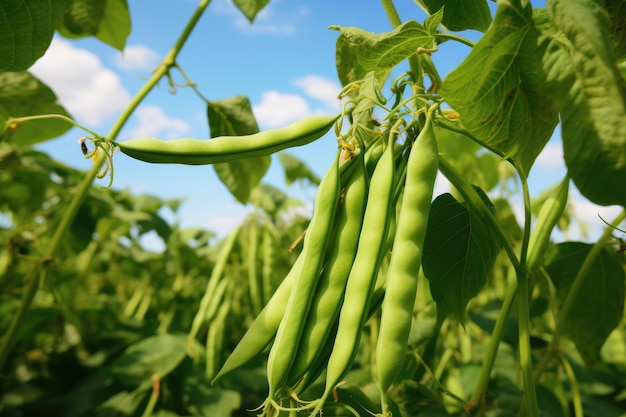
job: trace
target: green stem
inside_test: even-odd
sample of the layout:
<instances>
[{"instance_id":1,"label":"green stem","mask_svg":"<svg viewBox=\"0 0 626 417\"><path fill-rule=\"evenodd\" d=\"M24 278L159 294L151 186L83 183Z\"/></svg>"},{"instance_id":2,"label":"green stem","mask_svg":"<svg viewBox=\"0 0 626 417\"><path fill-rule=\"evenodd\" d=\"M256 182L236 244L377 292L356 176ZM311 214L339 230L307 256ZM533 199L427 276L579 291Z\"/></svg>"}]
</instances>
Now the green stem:
<instances>
[{"instance_id":1,"label":"green stem","mask_svg":"<svg viewBox=\"0 0 626 417\"><path fill-rule=\"evenodd\" d=\"M518 290L519 294L518 301L519 355L524 391L525 405L528 417L538 417L538 406L533 372L532 357L532 352L530 342L530 302L532 286L529 276L530 274L523 270L518 270ZM524 231L520 259L520 264L525 265L527 260L528 246L530 235L531 213L531 206L528 185L525 177L521 172L518 165L516 164L521 181L523 191L524 203Z\"/></svg>"},{"instance_id":2,"label":"green stem","mask_svg":"<svg viewBox=\"0 0 626 417\"><path fill-rule=\"evenodd\" d=\"M549 240L552 232L563 212L567 203L569 178L567 175L561 182L557 188L544 203L537 219L537 223L529 239L526 261L526 267L531 271L536 270L539 266L543 253L549 244ZM477 385L471 399L468 409L472 409L478 406L487 388L490 376L495 360L495 356L504 332L506 320L508 319L513 301L517 293L518 282L510 278L505 298L491 336Z\"/></svg>"},{"instance_id":3,"label":"green stem","mask_svg":"<svg viewBox=\"0 0 626 417\"><path fill-rule=\"evenodd\" d=\"M79 123L71 118L61 114L45 114L41 115L35 115L19 117L15 118L9 117L6 123L7 127L14 123L21 124L30 121L46 119L60 119L65 121L87 132L95 137L99 136L98 134Z\"/></svg>"},{"instance_id":4,"label":"green stem","mask_svg":"<svg viewBox=\"0 0 626 417\"><path fill-rule=\"evenodd\" d=\"M27 282L20 305L10 324L9 329L2 340L0 347L0 371L3 369L11 349L16 341L18 332L26 313L29 309L37 289L58 249L65 233L69 228L88 191L106 160L104 152L99 152L96 157L94 165L79 185L68 207L64 212L63 216L41 260L37 264L27 278ZM119 133L133 112L150 91L175 63L176 58L190 34L193 28L211 0L202 0L174 46L147 82L131 101L124 111L119 117L109 133L108 139L113 140ZM55 117L65 118L61 115L47 115ZM77 126L82 127L73 121L71 122ZM31 119L38 116L30 116Z\"/></svg>"},{"instance_id":5,"label":"green stem","mask_svg":"<svg viewBox=\"0 0 626 417\"><path fill-rule=\"evenodd\" d=\"M439 39L446 40L453 40L463 44L472 48L476 45L470 40L454 34L448 33L439 33L435 35L435 36L439 44Z\"/></svg>"},{"instance_id":6,"label":"green stem","mask_svg":"<svg viewBox=\"0 0 626 417\"><path fill-rule=\"evenodd\" d=\"M510 278L506 294L492 333L481 369L478 381L468 405L468 409L474 409L479 405L484 393L486 392L498 349L505 330L505 325L509 316L517 291L517 282Z\"/></svg>"}]
</instances>

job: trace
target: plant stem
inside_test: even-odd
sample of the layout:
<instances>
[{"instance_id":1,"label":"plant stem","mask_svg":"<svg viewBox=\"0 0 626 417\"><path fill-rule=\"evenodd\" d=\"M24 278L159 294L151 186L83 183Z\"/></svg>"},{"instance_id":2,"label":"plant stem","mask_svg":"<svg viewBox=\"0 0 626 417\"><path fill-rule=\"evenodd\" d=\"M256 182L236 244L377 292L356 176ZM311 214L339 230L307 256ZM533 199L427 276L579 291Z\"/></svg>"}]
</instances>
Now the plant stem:
<instances>
[{"instance_id":1,"label":"plant stem","mask_svg":"<svg viewBox=\"0 0 626 417\"><path fill-rule=\"evenodd\" d=\"M533 372L532 357L532 352L530 344L530 301L532 288L532 284L529 278L530 274L523 270L518 270L518 299L519 357L524 389L524 396L526 403L527 416L532 417L538 417L538 406ZM527 182L518 164L514 164L520 176L523 191L524 205L524 230L520 258L520 264L526 265L531 222L531 207L529 190Z\"/></svg>"},{"instance_id":2,"label":"plant stem","mask_svg":"<svg viewBox=\"0 0 626 417\"><path fill-rule=\"evenodd\" d=\"M481 369L478 381L475 388L467 408L469 410L478 406L485 392L486 392L498 349L505 329L505 325L510 313L513 302L517 293L517 281L510 278L506 294L489 341L486 354Z\"/></svg>"},{"instance_id":3,"label":"plant stem","mask_svg":"<svg viewBox=\"0 0 626 417\"><path fill-rule=\"evenodd\" d=\"M0 346L0 372L4 367L6 360L17 338L17 334L26 313L29 309L37 289L54 257L66 232L74 219L88 191L106 159L104 153L100 152L96 157L92 168L83 179L63 215L47 248L44 255L34 268L27 278L27 282L18 311L13 317L8 330L4 337ZM135 96L117 120L108 135L109 140L115 139L131 115L151 90L175 63L175 59L189 36L193 28L209 4L211 0L202 0L174 46L169 52L143 87ZM73 121L71 122L77 126L82 127ZM50 115L56 117L61 115Z\"/></svg>"}]
</instances>

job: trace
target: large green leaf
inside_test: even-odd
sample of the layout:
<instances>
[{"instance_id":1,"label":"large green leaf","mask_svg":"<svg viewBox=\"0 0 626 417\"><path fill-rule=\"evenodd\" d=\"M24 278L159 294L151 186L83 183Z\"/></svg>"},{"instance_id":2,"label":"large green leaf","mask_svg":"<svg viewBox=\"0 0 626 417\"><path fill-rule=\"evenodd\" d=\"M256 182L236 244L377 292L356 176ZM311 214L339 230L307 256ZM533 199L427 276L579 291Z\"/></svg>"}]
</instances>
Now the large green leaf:
<instances>
[{"instance_id":1,"label":"large green leaf","mask_svg":"<svg viewBox=\"0 0 626 417\"><path fill-rule=\"evenodd\" d=\"M233 0L235 5L246 17L250 22L253 22L256 16L267 4L270 0Z\"/></svg>"},{"instance_id":2,"label":"large green leaf","mask_svg":"<svg viewBox=\"0 0 626 417\"><path fill-rule=\"evenodd\" d=\"M470 132L487 146L518 161L523 171L527 175L535 159L550 138L558 122L556 105L546 90L546 75L537 63L541 61L542 53L538 46L538 32L531 18L529 9L520 10L507 2L499 6L492 26L463 62L447 76L439 92L450 105L460 113L463 124Z\"/></svg>"},{"instance_id":3,"label":"large green leaf","mask_svg":"<svg viewBox=\"0 0 626 417\"><path fill-rule=\"evenodd\" d=\"M450 193L439 195L432 203L424 245L424 251L422 263L424 274L429 281L432 295L437 304L439 314L445 316L452 313L459 322L464 323L466 304L482 289L491 274L500 245L489 229L485 228L464 204L458 203Z\"/></svg>"},{"instance_id":4,"label":"large green leaf","mask_svg":"<svg viewBox=\"0 0 626 417\"><path fill-rule=\"evenodd\" d=\"M339 79L343 86L351 82L363 79L369 71L375 71L376 76L379 80L383 81L393 67L418 51L419 48L435 48L434 37L419 23L415 21L408 21L389 32L376 34L354 27L344 27L332 26L331 28L340 32L336 45L336 63Z\"/></svg>"},{"instance_id":5,"label":"large green leaf","mask_svg":"<svg viewBox=\"0 0 626 417\"><path fill-rule=\"evenodd\" d=\"M247 135L257 133L259 129L253 114L249 99L244 96L237 96L224 100L207 102L207 112L209 121L211 137L224 136ZM225 163L215 164L213 166L219 178L240 203L247 203L251 192L260 182L271 164L271 156L262 156L264 157L249 158Z\"/></svg>"},{"instance_id":6,"label":"large green leaf","mask_svg":"<svg viewBox=\"0 0 626 417\"><path fill-rule=\"evenodd\" d=\"M428 13L433 14L443 8L443 13L442 24L448 29L452 31L460 31L468 29L474 29L483 32L487 30L492 20L489 7L486 0L416 0L418 4L425 8Z\"/></svg>"},{"instance_id":7,"label":"large green leaf","mask_svg":"<svg viewBox=\"0 0 626 417\"><path fill-rule=\"evenodd\" d=\"M565 332L575 344L578 350L586 361L590 362L597 359L601 348L609 334L613 331L620 322L624 311L625 281L624 271L620 263L613 255L603 249L592 265L574 300L574 305L562 326ZM586 257L590 252L592 245L579 242L567 242L551 247L546 255L546 269L557 290L557 297L562 301L567 295L576 276Z\"/></svg>"},{"instance_id":8,"label":"large green leaf","mask_svg":"<svg viewBox=\"0 0 626 417\"><path fill-rule=\"evenodd\" d=\"M68 113L57 101L57 97L51 89L28 72L5 72L0 74L0 129L4 128L8 117L19 117L46 114L61 114L69 117ZM19 145L31 145L55 138L69 130L73 125L59 119L42 119L22 123L17 128L2 133L10 135L10 140Z\"/></svg>"},{"instance_id":9,"label":"large green leaf","mask_svg":"<svg viewBox=\"0 0 626 417\"><path fill-rule=\"evenodd\" d=\"M131 19L126 0L71 0L68 8L63 19L63 24L58 29L63 36L70 38L80 38L89 36L93 36L107 44L121 51L124 49L127 38L131 30Z\"/></svg>"},{"instance_id":10,"label":"large green leaf","mask_svg":"<svg viewBox=\"0 0 626 417\"><path fill-rule=\"evenodd\" d=\"M626 85L616 65L611 48L608 14L599 1L587 0L562 1L554 0L548 2L550 12L565 36L556 35L545 30L550 38L550 45L544 60L544 67L551 68L555 95L559 99L562 118L562 131L565 162L570 176L582 194L596 204L605 205L617 204L626 206L626 149Z\"/></svg>"},{"instance_id":11,"label":"large green leaf","mask_svg":"<svg viewBox=\"0 0 626 417\"><path fill-rule=\"evenodd\" d=\"M49 46L58 23L61 19L66 7L66 2L62 0L3 0L0 4L0 71L23 71L29 68L38 58L42 56Z\"/></svg>"},{"instance_id":12,"label":"large green leaf","mask_svg":"<svg viewBox=\"0 0 626 417\"><path fill-rule=\"evenodd\" d=\"M144 385L151 385L151 378L155 373L160 378L165 377L177 367L186 356L185 344L187 341L187 335L182 335L160 334L162 335L153 336L146 338L128 347L121 356L116 359L110 366L111 373L125 385L131 387L138 387Z\"/></svg>"}]
</instances>

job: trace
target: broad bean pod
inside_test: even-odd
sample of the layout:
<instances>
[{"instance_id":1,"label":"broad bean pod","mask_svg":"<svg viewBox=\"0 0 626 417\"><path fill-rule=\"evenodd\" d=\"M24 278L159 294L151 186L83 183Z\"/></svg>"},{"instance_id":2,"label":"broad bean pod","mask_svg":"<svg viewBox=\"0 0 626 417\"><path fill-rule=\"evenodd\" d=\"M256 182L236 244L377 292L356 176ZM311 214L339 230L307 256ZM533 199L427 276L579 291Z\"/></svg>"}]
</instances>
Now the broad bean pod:
<instances>
[{"instance_id":1,"label":"broad bean pod","mask_svg":"<svg viewBox=\"0 0 626 417\"><path fill-rule=\"evenodd\" d=\"M431 119L432 111L428 111L424 126L412 146L408 159L402 200L399 212L396 232L388 271L385 297L383 301L376 355L376 359L383 415L389 415L387 396L388 390L399 374L404 363L408 338L411 328L424 240L427 226L434 185L438 170L438 152Z\"/></svg>"},{"instance_id":2,"label":"broad bean pod","mask_svg":"<svg viewBox=\"0 0 626 417\"><path fill-rule=\"evenodd\" d=\"M187 138L168 140L162 140L154 138L138 138L113 143L123 153L133 158L151 163L170 163L194 165L199 165L221 163L245 158L265 156L287 148L305 145L320 138L329 131L339 116L314 116L302 119L285 127L263 131L252 135L236 136L224 136L206 140Z\"/></svg>"}]
</instances>

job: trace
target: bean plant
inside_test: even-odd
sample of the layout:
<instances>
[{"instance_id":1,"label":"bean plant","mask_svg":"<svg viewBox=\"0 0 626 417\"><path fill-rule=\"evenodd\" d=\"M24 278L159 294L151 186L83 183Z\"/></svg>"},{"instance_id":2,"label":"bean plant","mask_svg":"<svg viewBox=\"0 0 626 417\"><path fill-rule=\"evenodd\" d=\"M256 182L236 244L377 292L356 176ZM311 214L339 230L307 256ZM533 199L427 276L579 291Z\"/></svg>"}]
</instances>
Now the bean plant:
<instances>
[{"instance_id":1,"label":"bean plant","mask_svg":"<svg viewBox=\"0 0 626 417\"><path fill-rule=\"evenodd\" d=\"M149 138L117 139L126 121L157 82L175 71L187 77L176 58L210 2L203 0L172 48L108 133L94 132L69 116L49 88L26 71L47 48L55 31L69 37L94 36L122 51L130 26L125 0L55 2L43 11L36 1L4 1L2 23L21 36L1 35L2 136L0 141L1 209L12 223L0 233L6 251L0 264L2 289L0 367L3 376L0 413L36 416L48 407L65 415L106 415L419 416L620 416L626 412L625 262L622 235L625 211L603 222L603 234L593 243L553 240L555 230L567 231L573 221L570 192L574 188L596 205L626 207L626 4L620 0L548 0L545 9L523 0L501 0L492 9L487 1L415 0L415 20L401 20L392 0L381 0L391 30L375 34L356 27L329 26L336 32L336 63L341 111L336 115L310 117L281 128L260 132L246 96L222 100L205 100L211 138ZM246 219L218 243L208 231L188 230L167 223L158 212L165 207L175 212L179 203L91 186L98 177L113 185L115 153L150 163L211 165L238 201L254 208ZM277 151L289 182L299 178L318 185L311 220L292 215L292 199L261 180ZM83 174L32 150L31 145L56 137L75 125L86 132L76 150L93 160L93 169ZM534 199L527 179L549 140L560 132L567 174L544 195ZM335 156L321 179L287 150L306 145L328 134L336 138ZM36 390L37 382L55 383L53 361L66 355L86 377L60 393L49 387ZM435 62L450 43L461 43L471 50L457 67L442 78ZM169 245L165 254L150 254L142 248L138 237L154 229ZM239 1L234 2L251 22L267 2ZM129 22L93 32L81 17L86 9L89 22ZM511 192L521 195L521 223L514 215ZM94 323L106 330L99 346L88 341L95 336ZM19 17L32 11L33 27L19 25ZM450 182L449 192L435 192L439 177ZM483 34L476 43L464 37L469 29ZM82 6L106 4L103 14ZM26 105L22 97L32 97L36 105ZM87 392L79 403L68 399ZM28 199L19 190L31 189Z\"/></svg>"}]
</instances>

